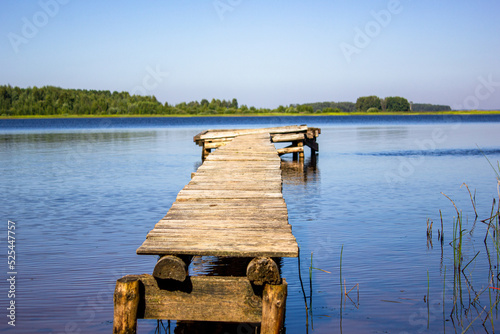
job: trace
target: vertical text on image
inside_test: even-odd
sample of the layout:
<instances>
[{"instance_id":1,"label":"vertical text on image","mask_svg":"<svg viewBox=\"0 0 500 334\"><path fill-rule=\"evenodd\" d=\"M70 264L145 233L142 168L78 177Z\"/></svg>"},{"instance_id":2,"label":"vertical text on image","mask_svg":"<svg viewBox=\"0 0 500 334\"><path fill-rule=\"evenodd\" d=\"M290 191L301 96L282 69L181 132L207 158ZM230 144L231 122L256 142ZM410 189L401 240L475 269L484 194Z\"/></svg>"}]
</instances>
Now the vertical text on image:
<instances>
[{"instance_id":1,"label":"vertical text on image","mask_svg":"<svg viewBox=\"0 0 500 334\"><path fill-rule=\"evenodd\" d=\"M16 223L12 221L8 220L7 229L7 239L8 247L7 245L8 262L7 260L8 268L7 273L8 291L7 295L9 300L7 311L8 325L15 326L16 316L16 307L15 302L16 294L16 275L17 277L16 264Z\"/></svg>"}]
</instances>

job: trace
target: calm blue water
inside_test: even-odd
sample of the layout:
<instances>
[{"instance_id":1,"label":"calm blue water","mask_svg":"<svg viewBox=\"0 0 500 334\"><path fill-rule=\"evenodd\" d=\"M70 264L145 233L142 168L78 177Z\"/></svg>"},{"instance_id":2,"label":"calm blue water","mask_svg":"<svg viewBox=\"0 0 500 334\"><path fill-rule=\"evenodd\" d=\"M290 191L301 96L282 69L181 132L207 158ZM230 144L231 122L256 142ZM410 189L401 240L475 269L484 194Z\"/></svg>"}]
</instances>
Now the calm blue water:
<instances>
[{"instance_id":1,"label":"calm blue water","mask_svg":"<svg viewBox=\"0 0 500 334\"><path fill-rule=\"evenodd\" d=\"M480 220L489 217L493 198L499 199L495 174L478 147L495 163L500 159L500 117L496 116L393 116L351 117L155 118L30 120L0 120L0 218L4 227L1 253L7 254L7 221L16 222L16 328L8 326L4 310L0 332L33 333L108 333L112 330L113 292L116 279L127 274L151 273L156 261L155 256L139 256L134 253L156 222L162 218L200 163L201 149L192 142L193 135L210 128L245 128L305 124L321 128L319 157L316 167L307 159L303 169L285 156L283 167L284 193L294 234L301 248L301 267L306 293L309 297L309 268L313 252L313 266L330 272L313 270L312 319L315 333L366 332L413 333L460 332L469 325L477 332L485 331L482 323L490 309L490 291L493 305L499 293L487 287L498 285L497 257L490 240L485 247L486 224L474 221L474 214L468 192L462 185L465 181L475 196ZM451 316L453 305L453 251L450 245L455 208L440 192L451 197L464 215L464 265L478 255L464 271L461 281L462 301L458 303L462 316ZM286 320L287 333L306 333L304 300L298 277L297 259L282 259L282 271L289 284ZM2 277L0 286L1 310L7 308L7 256L3 255ZM341 307L340 258L342 245L342 275L348 290L359 283L359 298L354 291ZM211 258L195 261L192 271L217 271L222 264ZM433 248L426 243L426 219L434 221ZM156 322L139 321L139 332L154 333ZM439 209L444 220L444 242L442 248L437 237L440 222ZM496 328L500 328L499 312L493 309L492 319ZM491 332L491 321L489 317L484 326ZM424 301L426 295L429 286L429 304ZM475 321L485 306L486 311Z\"/></svg>"}]
</instances>

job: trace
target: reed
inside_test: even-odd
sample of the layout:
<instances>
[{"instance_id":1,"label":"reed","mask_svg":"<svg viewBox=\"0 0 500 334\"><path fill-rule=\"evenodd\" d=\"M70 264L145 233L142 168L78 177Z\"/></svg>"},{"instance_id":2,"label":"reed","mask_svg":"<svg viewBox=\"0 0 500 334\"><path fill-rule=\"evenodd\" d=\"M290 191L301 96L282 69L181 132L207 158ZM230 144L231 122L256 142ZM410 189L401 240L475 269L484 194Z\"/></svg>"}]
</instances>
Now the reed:
<instances>
[{"instance_id":1,"label":"reed","mask_svg":"<svg viewBox=\"0 0 500 334\"><path fill-rule=\"evenodd\" d=\"M443 313L443 333L445 333L446 324L445 309L445 300L446 282L446 265L444 268L443 286L443 299L442 303Z\"/></svg>"},{"instance_id":2,"label":"reed","mask_svg":"<svg viewBox=\"0 0 500 334\"><path fill-rule=\"evenodd\" d=\"M313 277L312 279L313 260L313 252L311 252L311 260L309 268L309 312L311 319L311 329L314 330L313 316L312 311L312 297L313 293L312 284Z\"/></svg>"},{"instance_id":3,"label":"reed","mask_svg":"<svg viewBox=\"0 0 500 334\"><path fill-rule=\"evenodd\" d=\"M440 215L441 227L441 233L440 240L442 246L444 239L444 227L442 213L440 209L439 211Z\"/></svg>"},{"instance_id":4,"label":"reed","mask_svg":"<svg viewBox=\"0 0 500 334\"><path fill-rule=\"evenodd\" d=\"M339 268L340 276L340 284L341 296L343 296L342 277L342 265L343 249L343 244L341 248L340 259L340 270ZM341 299L341 306L342 304L342 297Z\"/></svg>"},{"instance_id":5,"label":"reed","mask_svg":"<svg viewBox=\"0 0 500 334\"><path fill-rule=\"evenodd\" d=\"M298 267L299 279L303 295L306 313L306 333L308 333L309 325L309 315L311 318L311 329L314 330L313 325L313 310L312 306L313 296L313 270L318 270L327 273L332 273L330 272L313 266L313 251L311 254L310 265L308 269L309 273L309 304L307 298L305 291L301 273L300 256L300 248L299 246L298 257Z\"/></svg>"},{"instance_id":6,"label":"reed","mask_svg":"<svg viewBox=\"0 0 500 334\"><path fill-rule=\"evenodd\" d=\"M339 269L340 283L341 299L340 297L340 329L342 333L343 312L343 296L342 277L342 267L343 249L344 245L342 245L340 255L340 265Z\"/></svg>"},{"instance_id":7,"label":"reed","mask_svg":"<svg viewBox=\"0 0 500 334\"><path fill-rule=\"evenodd\" d=\"M426 231L427 239L427 248L429 248L429 244L431 248L433 248L432 239L432 233L433 221L432 221L429 219L427 219L427 233ZM439 232L438 230L438 234L439 236Z\"/></svg>"},{"instance_id":8,"label":"reed","mask_svg":"<svg viewBox=\"0 0 500 334\"><path fill-rule=\"evenodd\" d=\"M476 219L478 216L478 214L476 208L476 198L475 200L476 195L476 191L474 191L474 196L472 195L470 190L467 184L465 183L463 183L462 186L466 185L465 186L468 191L475 214Z\"/></svg>"},{"instance_id":9,"label":"reed","mask_svg":"<svg viewBox=\"0 0 500 334\"><path fill-rule=\"evenodd\" d=\"M302 291L305 304L306 316L306 333L308 333L309 323L309 312L308 305L302 278L301 273L300 254L300 246L298 249L298 269L299 279Z\"/></svg>"},{"instance_id":10,"label":"reed","mask_svg":"<svg viewBox=\"0 0 500 334\"><path fill-rule=\"evenodd\" d=\"M500 163L497 162L497 170L489 160L490 165L496 170L498 198L494 198L489 217L480 221L486 225L486 234L484 238L485 251L490 267L488 285L479 290L475 289L472 281L475 264L484 252L476 250L472 252L465 240L474 240L473 233L479 216L476 198L476 191L472 192L466 183L461 184L467 189L476 219L470 230L464 229L464 214L450 197L442 193L453 204L456 214L452 222L452 238L448 245L452 246L454 271L453 280L452 308L449 316L456 331L463 333L479 328L478 321L487 332L495 332L495 323L498 319L498 306L500 302L500 289L496 287L500 281L500 168ZM442 310L443 314L443 333L446 329L446 267L445 265L443 280ZM441 228L438 232L438 238L442 245L444 240L444 222L441 210L440 211ZM430 286L429 271L427 271L427 293L425 297L429 313L430 297ZM432 235L432 221L427 219L427 239ZM497 262L494 264L494 259L490 254L491 247L495 248ZM481 298L489 298L489 303L482 303ZM488 289L488 296L483 293ZM463 281L467 284L462 285Z\"/></svg>"},{"instance_id":11,"label":"reed","mask_svg":"<svg viewBox=\"0 0 500 334\"><path fill-rule=\"evenodd\" d=\"M430 303L429 299L430 295L430 285L429 272L427 269L427 296L426 300L427 306L427 329L429 329L430 321Z\"/></svg>"}]
</instances>

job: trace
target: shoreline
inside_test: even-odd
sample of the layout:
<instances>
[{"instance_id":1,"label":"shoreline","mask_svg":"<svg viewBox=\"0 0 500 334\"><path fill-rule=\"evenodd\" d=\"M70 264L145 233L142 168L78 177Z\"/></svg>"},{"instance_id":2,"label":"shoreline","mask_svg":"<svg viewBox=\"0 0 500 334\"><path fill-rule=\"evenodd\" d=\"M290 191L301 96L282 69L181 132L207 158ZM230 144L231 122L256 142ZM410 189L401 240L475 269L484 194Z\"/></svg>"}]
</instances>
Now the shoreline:
<instances>
[{"instance_id":1,"label":"shoreline","mask_svg":"<svg viewBox=\"0 0 500 334\"><path fill-rule=\"evenodd\" d=\"M333 116L409 116L434 115L496 115L500 114L500 110L478 111L473 110L469 111L453 111L431 112L379 112L375 113L361 112L353 112L347 113L343 112L339 113L303 113L297 114L275 113L228 114L207 115L199 114L194 115L184 114L174 114L166 115L150 114L100 115L26 115L22 116L18 115L14 116L0 116L0 120L17 119L59 119L82 118L169 118L179 118L183 117L187 118L196 117L274 117L278 116L289 117L312 116L312 117Z\"/></svg>"}]
</instances>

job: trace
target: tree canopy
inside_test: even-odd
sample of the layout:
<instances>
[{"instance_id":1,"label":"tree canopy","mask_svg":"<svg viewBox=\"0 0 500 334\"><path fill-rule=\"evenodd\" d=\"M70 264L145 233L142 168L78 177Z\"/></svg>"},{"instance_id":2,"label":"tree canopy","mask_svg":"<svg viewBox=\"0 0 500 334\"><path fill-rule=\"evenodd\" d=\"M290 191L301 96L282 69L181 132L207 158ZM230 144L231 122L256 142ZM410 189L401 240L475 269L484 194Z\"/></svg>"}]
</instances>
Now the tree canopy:
<instances>
[{"instance_id":1,"label":"tree canopy","mask_svg":"<svg viewBox=\"0 0 500 334\"><path fill-rule=\"evenodd\" d=\"M402 97L386 97L385 100L385 110L387 111L402 112L410 111L410 104L407 99L406 99Z\"/></svg>"},{"instance_id":2,"label":"tree canopy","mask_svg":"<svg viewBox=\"0 0 500 334\"><path fill-rule=\"evenodd\" d=\"M216 99L186 102L173 105L159 102L155 96L147 96L131 95L127 92L69 89L65 89L53 86L21 88L3 84L0 88L0 116L71 115L209 115L247 115L273 113L284 114L317 114L348 113L356 111L368 111L373 112L385 110L390 111L409 111L410 105L406 99L399 97L389 97L383 100L375 96L360 97L355 104L351 102L323 102L300 104L281 105L275 109L257 108L239 104L236 98L225 100ZM435 106L428 104L413 104L414 111L418 111L422 109L451 110L450 106Z\"/></svg>"},{"instance_id":3,"label":"tree canopy","mask_svg":"<svg viewBox=\"0 0 500 334\"><path fill-rule=\"evenodd\" d=\"M381 111L382 109L381 101L379 97L375 96L367 96L365 97L360 97L357 99L356 106L356 110L362 112L366 112L369 110L367 109L375 108Z\"/></svg>"}]
</instances>

